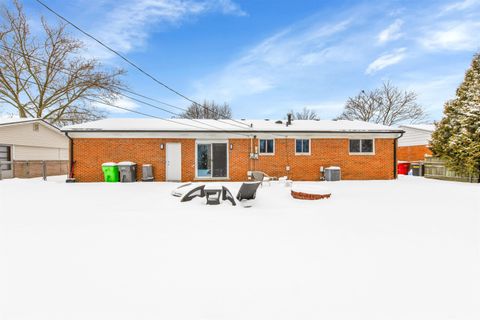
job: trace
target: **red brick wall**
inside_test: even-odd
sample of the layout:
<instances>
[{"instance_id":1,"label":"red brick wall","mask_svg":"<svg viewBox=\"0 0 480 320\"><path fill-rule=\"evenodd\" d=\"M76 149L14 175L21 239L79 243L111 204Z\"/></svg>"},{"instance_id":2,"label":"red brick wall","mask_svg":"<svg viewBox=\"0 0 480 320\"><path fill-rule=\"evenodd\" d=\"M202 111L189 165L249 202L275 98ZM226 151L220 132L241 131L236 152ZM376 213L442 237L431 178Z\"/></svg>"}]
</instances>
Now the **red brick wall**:
<instances>
[{"instance_id":1,"label":"red brick wall","mask_svg":"<svg viewBox=\"0 0 480 320\"><path fill-rule=\"evenodd\" d=\"M194 180L195 156L195 139L161 139L139 138L105 139L101 138L83 139L73 139L74 175L77 181L83 182L103 181L103 173L101 167L102 163L111 162L132 161L137 164L137 179L140 180L142 176L142 172L141 168L142 164L153 164L153 170L155 181L165 181L165 155L166 149L165 144L168 142L180 142L182 146L182 180L187 181ZM159 148L161 144L164 144L164 149Z\"/></svg>"},{"instance_id":2,"label":"red brick wall","mask_svg":"<svg viewBox=\"0 0 480 320\"><path fill-rule=\"evenodd\" d=\"M340 166L342 170L342 179L394 179L393 155L394 139L375 139L375 155L349 155L348 148L348 139L311 139L311 155L295 155L294 139L275 139L275 155L260 155L258 160L253 160L249 158L252 140L248 139L230 139L228 143L233 145L233 149L228 148L229 152L229 176L232 181L245 181L249 170L258 170L263 171L272 176L287 176L294 180L318 180L320 176L320 166ZM152 164L156 181L165 181L165 148L160 150L160 144L170 142L182 142L182 181L191 181L195 179L195 139L167 139L145 138L101 139L97 138L87 139L74 139L73 150L75 165L75 178L79 181L103 181L103 174L101 168L101 163L108 162L132 161L137 163L137 178L141 180L141 165L147 163ZM258 144L258 140L253 140L254 146ZM290 171L286 170L286 165L290 165Z\"/></svg>"},{"instance_id":3,"label":"red brick wall","mask_svg":"<svg viewBox=\"0 0 480 320\"><path fill-rule=\"evenodd\" d=\"M287 176L293 180L319 180L320 176L320 167L339 166L342 171L342 179L353 180L378 179L393 179L394 175L393 156L394 144L394 139L375 139L375 155L349 155L349 139L311 139L311 151L310 155L295 155L295 139L276 139L275 144L275 155L260 155L259 160L254 162L254 169L263 171L272 176ZM288 164L290 167L290 171L285 170Z\"/></svg>"},{"instance_id":4,"label":"red brick wall","mask_svg":"<svg viewBox=\"0 0 480 320\"><path fill-rule=\"evenodd\" d=\"M398 155L397 157L399 161L423 161L425 157L425 154L432 155L431 151L427 146L423 145L419 145L417 146L404 146L398 147Z\"/></svg>"}]
</instances>

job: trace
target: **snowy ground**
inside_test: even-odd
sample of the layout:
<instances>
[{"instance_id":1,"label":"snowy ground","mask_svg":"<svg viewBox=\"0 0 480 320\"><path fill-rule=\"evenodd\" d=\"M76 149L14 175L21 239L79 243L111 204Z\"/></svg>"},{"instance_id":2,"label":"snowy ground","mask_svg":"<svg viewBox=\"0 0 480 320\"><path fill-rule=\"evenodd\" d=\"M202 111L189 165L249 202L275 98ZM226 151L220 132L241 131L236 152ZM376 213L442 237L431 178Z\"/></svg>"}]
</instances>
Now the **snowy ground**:
<instances>
[{"instance_id":1,"label":"snowy ground","mask_svg":"<svg viewBox=\"0 0 480 320\"><path fill-rule=\"evenodd\" d=\"M327 184L332 192L331 199L314 201L293 200L284 186L274 184L260 189L253 208L232 207L226 203L216 207L203 205L203 200L182 203L170 195L173 183L98 184L65 184L58 181L22 180L0 180L0 319L46 319L50 320L81 319L243 319L419 319L480 319L480 185L437 181L411 177L402 177L397 181L345 181ZM235 195L240 184L227 183Z\"/></svg>"}]
</instances>

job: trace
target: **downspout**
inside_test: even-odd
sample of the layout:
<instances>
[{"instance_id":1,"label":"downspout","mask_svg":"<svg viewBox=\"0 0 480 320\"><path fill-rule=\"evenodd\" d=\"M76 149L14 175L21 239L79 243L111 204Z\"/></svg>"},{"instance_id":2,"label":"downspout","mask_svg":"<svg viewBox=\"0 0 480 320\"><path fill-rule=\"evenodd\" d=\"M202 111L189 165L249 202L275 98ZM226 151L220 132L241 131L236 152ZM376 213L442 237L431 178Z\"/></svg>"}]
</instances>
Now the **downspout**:
<instances>
[{"instance_id":1,"label":"downspout","mask_svg":"<svg viewBox=\"0 0 480 320\"><path fill-rule=\"evenodd\" d=\"M252 139L251 137L251 150L252 154L257 154L255 152L255 144L254 140L256 140L256 135L254 135ZM251 158L251 160L253 164L252 169L255 170L256 170L256 162L255 155Z\"/></svg>"},{"instance_id":2,"label":"downspout","mask_svg":"<svg viewBox=\"0 0 480 320\"><path fill-rule=\"evenodd\" d=\"M290 170L291 168L289 162L289 155L288 140L288 136L285 136L285 144L286 162L286 166L284 168L287 177L290 176ZM288 167L288 171L287 169Z\"/></svg>"},{"instance_id":3,"label":"downspout","mask_svg":"<svg viewBox=\"0 0 480 320\"><path fill-rule=\"evenodd\" d=\"M398 178L397 167L397 153L398 139L399 139L403 136L404 132L401 132L399 137L395 138L394 141L394 158L393 162L394 166L393 167L394 179L396 179Z\"/></svg>"},{"instance_id":4,"label":"downspout","mask_svg":"<svg viewBox=\"0 0 480 320\"><path fill-rule=\"evenodd\" d=\"M73 140L68 134L68 132L65 132L66 137L69 139L69 172L67 180L67 182L74 182L75 180L74 176L73 178L74 161Z\"/></svg>"}]
</instances>

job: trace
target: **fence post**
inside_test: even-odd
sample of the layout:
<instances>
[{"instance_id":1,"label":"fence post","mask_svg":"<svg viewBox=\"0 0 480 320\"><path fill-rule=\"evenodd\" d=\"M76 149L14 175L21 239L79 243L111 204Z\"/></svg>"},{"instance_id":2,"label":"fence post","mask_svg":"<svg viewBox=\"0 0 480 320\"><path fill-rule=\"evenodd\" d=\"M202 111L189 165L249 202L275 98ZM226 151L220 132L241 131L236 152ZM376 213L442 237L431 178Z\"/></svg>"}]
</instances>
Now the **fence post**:
<instances>
[{"instance_id":1,"label":"fence post","mask_svg":"<svg viewBox=\"0 0 480 320\"><path fill-rule=\"evenodd\" d=\"M47 179L47 169L45 160L42 160L42 170L43 180L46 181Z\"/></svg>"}]
</instances>

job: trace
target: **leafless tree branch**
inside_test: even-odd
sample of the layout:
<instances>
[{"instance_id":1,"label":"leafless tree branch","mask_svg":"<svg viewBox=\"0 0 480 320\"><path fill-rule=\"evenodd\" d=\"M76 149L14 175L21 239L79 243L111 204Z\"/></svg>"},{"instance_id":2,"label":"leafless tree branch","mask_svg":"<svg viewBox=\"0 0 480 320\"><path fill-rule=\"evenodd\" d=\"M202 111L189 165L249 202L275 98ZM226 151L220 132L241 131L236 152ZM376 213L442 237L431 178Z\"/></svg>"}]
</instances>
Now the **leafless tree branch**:
<instances>
[{"instance_id":1,"label":"leafless tree branch","mask_svg":"<svg viewBox=\"0 0 480 320\"><path fill-rule=\"evenodd\" d=\"M427 115L421 106L417 102L417 96L415 92L411 91L402 91L397 87L387 81L382 84L381 88L376 89L368 92L362 91L357 96L348 98L342 114L336 119L354 120L358 120L383 124L388 126L404 122L417 123L426 120Z\"/></svg>"},{"instance_id":2,"label":"leafless tree branch","mask_svg":"<svg viewBox=\"0 0 480 320\"><path fill-rule=\"evenodd\" d=\"M113 102L117 97L123 85L119 77L124 74L123 70L106 71L97 60L82 58L79 53L83 46L82 42L73 38L67 33L65 24L59 23L54 26L48 24L43 17L41 23L43 32L43 36L36 36L31 33L27 18L19 1L13 0L13 10L3 6L1 12L3 22L0 26L0 103L15 108L20 117L35 117L47 119L58 125L64 125L98 119L106 116L106 112L93 106L87 99L90 98L101 99Z\"/></svg>"}]
</instances>

